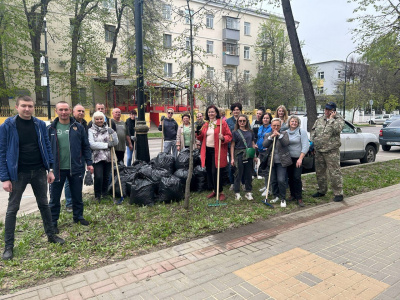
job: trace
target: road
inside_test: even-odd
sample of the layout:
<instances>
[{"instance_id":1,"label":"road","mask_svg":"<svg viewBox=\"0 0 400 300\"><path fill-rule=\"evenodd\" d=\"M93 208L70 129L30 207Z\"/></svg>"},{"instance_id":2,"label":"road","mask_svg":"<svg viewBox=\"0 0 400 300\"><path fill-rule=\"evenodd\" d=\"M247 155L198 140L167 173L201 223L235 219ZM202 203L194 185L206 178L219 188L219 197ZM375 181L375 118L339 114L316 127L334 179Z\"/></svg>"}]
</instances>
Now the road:
<instances>
[{"instance_id":1,"label":"road","mask_svg":"<svg viewBox=\"0 0 400 300\"><path fill-rule=\"evenodd\" d=\"M37 207L34 195L30 185L28 185L25 192L21 202L21 207L19 211L19 215L29 213L37 210ZM377 153L376 162L385 161L400 158L400 147L395 147L394 149L388 152L381 150ZM160 151L161 147L161 139L149 139L150 158L156 157ZM372 133L378 136L381 126L374 127L362 127L362 131ZM5 204L8 200L8 193L3 190L0 183L0 202ZM358 160L352 160L341 163L342 167L346 167L356 165L361 162ZM7 207L7 205L0 205L0 222L4 220ZM84 186L84 192L92 192L94 187L88 187ZM62 195L62 199L65 197Z\"/></svg>"}]
</instances>

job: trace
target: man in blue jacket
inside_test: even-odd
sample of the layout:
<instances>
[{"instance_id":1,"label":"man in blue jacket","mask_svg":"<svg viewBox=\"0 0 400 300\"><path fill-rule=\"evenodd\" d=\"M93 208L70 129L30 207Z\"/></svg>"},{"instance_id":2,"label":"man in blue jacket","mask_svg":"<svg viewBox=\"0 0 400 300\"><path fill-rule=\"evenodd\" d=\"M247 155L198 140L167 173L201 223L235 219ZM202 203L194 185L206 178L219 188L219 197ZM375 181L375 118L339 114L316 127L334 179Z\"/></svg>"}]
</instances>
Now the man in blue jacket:
<instances>
[{"instance_id":1,"label":"man in blue jacket","mask_svg":"<svg viewBox=\"0 0 400 300\"><path fill-rule=\"evenodd\" d=\"M43 221L45 232L48 237L48 242L64 244L64 240L55 235L55 229L52 225L51 214L48 203L47 196L47 183L51 184L54 180L54 176L52 167L53 163L53 157L47 132L45 123L42 121L32 116L34 109L34 100L28 96L19 96L16 101L16 108L18 115L8 118L0 127L0 178L3 183L3 189L10 193L8 203L5 222L5 250L3 254L3 260L13 259L14 238L14 234L16 223L16 216L19 209L22 196L27 184L31 184Z\"/></svg>"},{"instance_id":2,"label":"man in blue jacket","mask_svg":"<svg viewBox=\"0 0 400 300\"><path fill-rule=\"evenodd\" d=\"M87 166L87 170L93 173L93 169L91 156L91 152L86 132L83 126L78 122L74 118L70 117L71 111L69 104L65 101L61 101L56 104L56 112L58 116L48 127L51 147L54 159L54 171L55 179L51 186L50 193L50 206L52 217L52 221L56 232L58 232L58 222L60 211L60 199L66 178L69 182L72 199L73 218L74 222L83 225L88 226L89 222L84 219L83 214L83 205L82 196L83 178L85 171L85 162Z\"/></svg>"}]
</instances>

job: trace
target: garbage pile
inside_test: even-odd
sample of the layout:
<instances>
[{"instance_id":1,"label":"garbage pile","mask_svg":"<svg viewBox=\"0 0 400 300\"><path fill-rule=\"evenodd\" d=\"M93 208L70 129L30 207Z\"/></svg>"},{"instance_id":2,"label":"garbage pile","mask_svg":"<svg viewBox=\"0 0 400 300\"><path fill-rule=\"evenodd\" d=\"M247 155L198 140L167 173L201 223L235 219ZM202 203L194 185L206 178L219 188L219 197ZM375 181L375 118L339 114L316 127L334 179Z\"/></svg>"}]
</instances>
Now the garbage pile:
<instances>
[{"instance_id":1,"label":"garbage pile","mask_svg":"<svg viewBox=\"0 0 400 300\"><path fill-rule=\"evenodd\" d=\"M181 201L184 197L185 186L188 175L190 157L190 153L189 149L185 149L178 155L176 159L171 155L160 153L148 163L141 161L135 161L133 165L128 167L121 165L118 166L120 175L123 197L130 197L129 203L133 204L149 206L153 205L158 202L170 203L172 201ZM200 154L198 149L193 151L193 161L194 165L193 174L190 187L192 191L201 192L207 189L207 178L205 168L201 168ZM121 197L121 193L116 173L116 169L114 169L115 177L115 189L116 197ZM109 187L109 193L112 193L112 184Z\"/></svg>"}]
</instances>

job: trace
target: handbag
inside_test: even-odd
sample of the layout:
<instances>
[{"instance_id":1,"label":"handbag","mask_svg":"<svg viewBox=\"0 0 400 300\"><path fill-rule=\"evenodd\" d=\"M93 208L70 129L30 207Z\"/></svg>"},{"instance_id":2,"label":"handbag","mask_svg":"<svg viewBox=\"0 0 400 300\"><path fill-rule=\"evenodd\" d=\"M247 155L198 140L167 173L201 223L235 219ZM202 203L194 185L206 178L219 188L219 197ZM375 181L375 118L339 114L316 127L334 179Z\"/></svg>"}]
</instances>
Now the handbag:
<instances>
[{"instance_id":1,"label":"handbag","mask_svg":"<svg viewBox=\"0 0 400 300\"><path fill-rule=\"evenodd\" d=\"M312 169L314 165L314 157L309 151L303 159L302 164L303 168L308 169Z\"/></svg>"},{"instance_id":2,"label":"handbag","mask_svg":"<svg viewBox=\"0 0 400 300\"><path fill-rule=\"evenodd\" d=\"M256 152L254 148L248 148L248 146L240 129L237 130L242 139L244 144L246 148L244 160L245 158L246 160L250 158L251 159L255 157L255 154Z\"/></svg>"}]
</instances>

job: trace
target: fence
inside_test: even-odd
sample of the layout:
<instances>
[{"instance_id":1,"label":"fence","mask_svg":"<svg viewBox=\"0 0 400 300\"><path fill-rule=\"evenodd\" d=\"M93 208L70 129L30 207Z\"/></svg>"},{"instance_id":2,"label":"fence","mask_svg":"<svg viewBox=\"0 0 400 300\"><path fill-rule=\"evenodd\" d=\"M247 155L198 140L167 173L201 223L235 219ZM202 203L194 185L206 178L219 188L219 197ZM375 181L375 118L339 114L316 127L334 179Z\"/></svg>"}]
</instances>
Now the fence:
<instances>
[{"instance_id":1,"label":"fence","mask_svg":"<svg viewBox=\"0 0 400 300\"><path fill-rule=\"evenodd\" d=\"M0 106L0 117L8 117L16 115L17 113L15 108L12 108L8 106ZM34 115L36 117L48 117L48 107L46 106L35 106L35 110ZM50 108L51 114L51 116L54 117L54 110L55 106L53 105L52 104Z\"/></svg>"}]
</instances>

